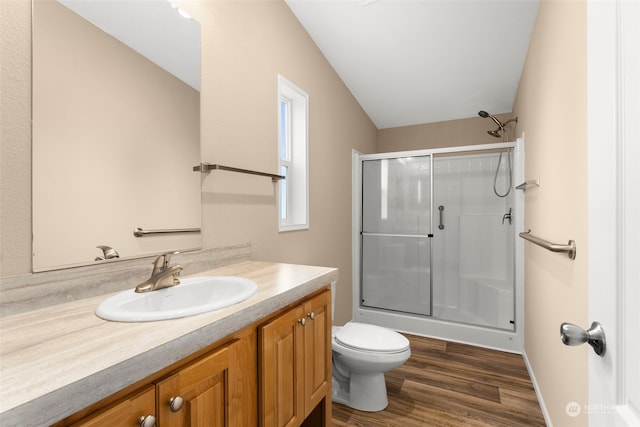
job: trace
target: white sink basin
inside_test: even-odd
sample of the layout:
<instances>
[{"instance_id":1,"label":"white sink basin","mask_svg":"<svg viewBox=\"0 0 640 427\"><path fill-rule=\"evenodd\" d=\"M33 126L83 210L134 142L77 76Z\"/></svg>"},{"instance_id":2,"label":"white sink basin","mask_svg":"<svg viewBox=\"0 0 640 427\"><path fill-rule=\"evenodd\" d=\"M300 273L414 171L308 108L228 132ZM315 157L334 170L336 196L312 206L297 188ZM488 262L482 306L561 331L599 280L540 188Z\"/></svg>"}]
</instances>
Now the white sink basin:
<instances>
[{"instance_id":1,"label":"white sink basin","mask_svg":"<svg viewBox=\"0 0 640 427\"><path fill-rule=\"evenodd\" d=\"M248 298L257 292L257 284L252 280L244 278L231 276L207 276L181 279L179 285L150 292L138 293L131 289L112 296L100 303L96 311L97 316L107 320L126 322L141 322L171 319L190 316L215 310L235 304Z\"/></svg>"}]
</instances>

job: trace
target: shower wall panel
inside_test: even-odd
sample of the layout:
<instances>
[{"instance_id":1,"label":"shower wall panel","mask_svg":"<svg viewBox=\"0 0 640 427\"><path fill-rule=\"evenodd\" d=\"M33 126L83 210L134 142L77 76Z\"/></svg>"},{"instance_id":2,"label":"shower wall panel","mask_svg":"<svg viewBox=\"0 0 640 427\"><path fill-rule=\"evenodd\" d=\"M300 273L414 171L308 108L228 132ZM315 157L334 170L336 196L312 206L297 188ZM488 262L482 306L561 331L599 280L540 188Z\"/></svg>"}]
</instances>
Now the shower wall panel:
<instances>
[{"instance_id":1,"label":"shower wall panel","mask_svg":"<svg viewBox=\"0 0 640 427\"><path fill-rule=\"evenodd\" d=\"M499 153L487 154L439 157L434 158L434 212L442 205L443 229L436 227L434 231L432 264L433 276L433 316L442 319L503 328L513 328L509 321L513 319L514 250L513 229L507 218L503 224L503 217L513 205L513 192L503 199L494 193L494 179L499 160ZM496 185L498 193L504 194L509 185L506 152L501 162Z\"/></svg>"}]
</instances>

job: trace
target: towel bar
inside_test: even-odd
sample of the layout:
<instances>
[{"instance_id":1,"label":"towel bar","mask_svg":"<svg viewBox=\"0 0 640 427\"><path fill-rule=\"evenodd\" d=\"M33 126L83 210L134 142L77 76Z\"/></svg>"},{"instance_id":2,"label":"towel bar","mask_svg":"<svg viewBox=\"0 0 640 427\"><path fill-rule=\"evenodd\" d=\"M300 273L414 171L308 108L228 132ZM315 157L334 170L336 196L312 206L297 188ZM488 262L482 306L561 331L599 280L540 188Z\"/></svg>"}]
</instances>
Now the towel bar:
<instances>
[{"instance_id":1,"label":"towel bar","mask_svg":"<svg viewBox=\"0 0 640 427\"><path fill-rule=\"evenodd\" d=\"M201 231L200 228L193 228L171 229L164 229L146 230L139 228L134 229L133 233L135 237L142 237L149 234L162 234L183 233L198 233Z\"/></svg>"},{"instance_id":2,"label":"towel bar","mask_svg":"<svg viewBox=\"0 0 640 427\"><path fill-rule=\"evenodd\" d=\"M216 164L202 163L193 167L193 171L199 171L203 173L208 172L212 170L222 170L240 173L270 177L274 183L279 180L285 179L285 176L250 170L232 167Z\"/></svg>"}]
</instances>

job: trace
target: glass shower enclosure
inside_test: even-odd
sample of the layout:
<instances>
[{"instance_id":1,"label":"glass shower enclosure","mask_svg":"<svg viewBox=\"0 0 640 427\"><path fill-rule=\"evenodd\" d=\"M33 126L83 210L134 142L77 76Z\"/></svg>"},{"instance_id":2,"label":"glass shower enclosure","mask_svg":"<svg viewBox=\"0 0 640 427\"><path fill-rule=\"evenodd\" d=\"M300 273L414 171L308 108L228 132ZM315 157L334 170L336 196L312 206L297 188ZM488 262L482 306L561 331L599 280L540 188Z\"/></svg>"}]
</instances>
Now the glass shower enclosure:
<instances>
[{"instance_id":1,"label":"glass shower enclosure","mask_svg":"<svg viewBox=\"0 0 640 427\"><path fill-rule=\"evenodd\" d=\"M363 195L362 200L362 263L363 281L361 302L365 306L414 314L431 315L431 251L432 223L431 206L432 184L431 176L432 156L405 157L363 161L362 168Z\"/></svg>"},{"instance_id":2,"label":"glass shower enclosure","mask_svg":"<svg viewBox=\"0 0 640 427\"><path fill-rule=\"evenodd\" d=\"M427 150L416 152L363 155L358 158L359 184L357 227L358 285L357 301L354 305L354 319L379 324L399 330L430 335L428 326L422 326L421 320L513 333L516 329L516 261L515 223L517 203L513 186L514 174L521 173L510 168L515 143L508 143L496 150L459 147L457 151Z\"/></svg>"}]
</instances>

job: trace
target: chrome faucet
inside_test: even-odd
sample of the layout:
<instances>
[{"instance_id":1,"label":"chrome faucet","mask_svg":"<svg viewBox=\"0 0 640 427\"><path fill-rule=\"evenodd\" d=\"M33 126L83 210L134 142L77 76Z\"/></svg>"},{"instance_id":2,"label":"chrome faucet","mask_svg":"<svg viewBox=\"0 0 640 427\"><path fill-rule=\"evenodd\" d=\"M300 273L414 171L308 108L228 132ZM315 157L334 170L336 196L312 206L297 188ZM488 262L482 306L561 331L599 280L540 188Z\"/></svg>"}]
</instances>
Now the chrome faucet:
<instances>
[{"instance_id":1,"label":"chrome faucet","mask_svg":"<svg viewBox=\"0 0 640 427\"><path fill-rule=\"evenodd\" d=\"M163 254L157 257L153 263L154 267L150 278L144 282L136 286L135 291L136 293L140 293L153 291L177 285L180 283L178 277L183 269L183 266L177 264L172 266L169 265L171 256L177 252Z\"/></svg>"},{"instance_id":2,"label":"chrome faucet","mask_svg":"<svg viewBox=\"0 0 640 427\"><path fill-rule=\"evenodd\" d=\"M103 256L96 257L94 261L99 261L117 258L119 258L119 255L117 251L111 247L104 245L96 246L103 251Z\"/></svg>"},{"instance_id":3,"label":"chrome faucet","mask_svg":"<svg viewBox=\"0 0 640 427\"><path fill-rule=\"evenodd\" d=\"M505 222L505 220L508 220L510 225L512 222L512 209L510 206L509 212L503 215L502 222L503 225Z\"/></svg>"}]
</instances>

